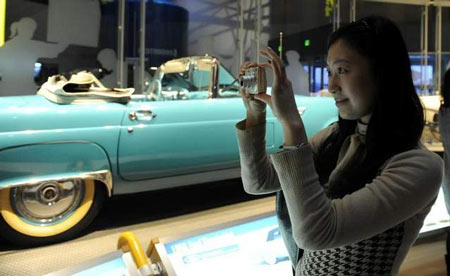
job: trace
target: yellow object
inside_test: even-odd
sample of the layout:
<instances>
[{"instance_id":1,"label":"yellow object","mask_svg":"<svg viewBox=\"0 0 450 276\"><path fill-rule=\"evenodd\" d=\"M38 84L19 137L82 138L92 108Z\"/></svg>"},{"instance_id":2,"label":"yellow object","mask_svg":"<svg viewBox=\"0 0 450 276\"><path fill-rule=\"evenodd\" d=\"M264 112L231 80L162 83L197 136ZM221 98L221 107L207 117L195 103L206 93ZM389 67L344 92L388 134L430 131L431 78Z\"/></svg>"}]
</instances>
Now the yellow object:
<instances>
[{"instance_id":1,"label":"yellow object","mask_svg":"<svg viewBox=\"0 0 450 276\"><path fill-rule=\"evenodd\" d=\"M4 44L5 40L5 31L6 25L5 27L6 15L6 0L0 0L0 46L1 48Z\"/></svg>"},{"instance_id":2,"label":"yellow object","mask_svg":"<svg viewBox=\"0 0 450 276\"><path fill-rule=\"evenodd\" d=\"M334 0L326 0L325 3L325 16L328 17L332 14L333 10L334 9L336 5L336 1Z\"/></svg>"},{"instance_id":3,"label":"yellow object","mask_svg":"<svg viewBox=\"0 0 450 276\"><path fill-rule=\"evenodd\" d=\"M95 183L91 180L85 180L85 193L83 201L78 209L76 209L72 215L66 219L54 225L42 227L42 226L31 224L20 218L14 211L10 202L10 188L0 190L0 214L9 226L21 233L29 236L38 237L47 237L56 235L64 232L70 229L83 219L88 212L92 204L95 190Z\"/></svg>"},{"instance_id":4,"label":"yellow object","mask_svg":"<svg viewBox=\"0 0 450 276\"><path fill-rule=\"evenodd\" d=\"M144 266L149 264L149 261L144 252L136 236L131 232L125 232L120 235L118 242L118 249L122 249L125 252L131 252L131 253L136 264L138 268L140 268Z\"/></svg>"},{"instance_id":5,"label":"yellow object","mask_svg":"<svg viewBox=\"0 0 450 276\"><path fill-rule=\"evenodd\" d=\"M150 243L147 250L147 254L150 258L154 249L155 251L155 245L159 243L160 243L159 238L153 238L150 242Z\"/></svg>"}]
</instances>

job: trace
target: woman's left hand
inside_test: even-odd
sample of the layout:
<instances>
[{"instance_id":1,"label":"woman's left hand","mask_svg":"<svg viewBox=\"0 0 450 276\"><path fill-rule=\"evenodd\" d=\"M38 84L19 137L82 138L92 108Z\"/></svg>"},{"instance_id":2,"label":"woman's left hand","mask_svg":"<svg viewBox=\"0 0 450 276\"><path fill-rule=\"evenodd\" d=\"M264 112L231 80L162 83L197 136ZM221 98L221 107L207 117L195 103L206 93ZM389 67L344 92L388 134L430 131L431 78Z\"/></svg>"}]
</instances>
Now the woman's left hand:
<instances>
[{"instance_id":1,"label":"woman's left hand","mask_svg":"<svg viewBox=\"0 0 450 276\"><path fill-rule=\"evenodd\" d=\"M267 58L269 62L260 63L261 66L272 71L273 77L272 91L271 95L263 94L255 95L255 98L259 99L268 104L272 110L273 114L275 115L282 125L299 125L301 120L295 102L294 93L292 90L292 85L290 81L287 77L283 62L279 56L275 52L275 51L268 47L259 51L260 55Z\"/></svg>"},{"instance_id":2,"label":"woman's left hand","mask_svg":"<svg viewBox=\"0 0 450 276\"><path fill-rule=\"evenodd\" d=\"M263 94L255 95L255 98L259 99L269 105L272 111L282 125L297 125L301 124L300 116L296 105L291 82L287 77L284 65L281 59L270 47L260 50L259 54L267 58L270 62L260 63L260 66L271 70L273 74L273 82L271 95Z\"/></svg>"},{"instance_id":3,"label":"woman's left hand","mask_svg":"<svg viewBox=\"0 0 450 276\"><path fill-rule=\"evenodd\" d=\"M260 63L261 66L272 70L273 76L273 82L271 95L263 94L258 94L253 96L269 105L273 113L283 126L284 140L284 145L297 145L307 141L306 132L305 134L304 126L297 108L291 82L288 80L283 62L279 56L269 47L260 51L260 55L265 57L270 61L265 63Z\"/></svg>"}]
</instances>

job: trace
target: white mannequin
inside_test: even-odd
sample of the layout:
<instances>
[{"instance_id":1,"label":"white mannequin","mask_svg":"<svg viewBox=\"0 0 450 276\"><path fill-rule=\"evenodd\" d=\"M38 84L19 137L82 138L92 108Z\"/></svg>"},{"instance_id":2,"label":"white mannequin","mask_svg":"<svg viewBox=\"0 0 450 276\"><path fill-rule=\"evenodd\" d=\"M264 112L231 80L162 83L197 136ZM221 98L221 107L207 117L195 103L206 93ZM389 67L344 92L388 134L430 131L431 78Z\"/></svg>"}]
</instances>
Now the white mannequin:
<instances>
[{"instance_id":1,"label":"white mannequin","mask_svg":"<svg viewBox=\"0 0 450 276\"><path fill-rule=\"evenodd\" d=\"M5 42L4 46L0 48L0 74L1 78L0 85L0 95L17 95L34 94L38 88L34 80L34 66L39 57L51 58L55 57L66 48L67 44L59 43L49 43L32 39L37 26L36 20L26 17L16 22L12 23L10 27L11 31L10 39Z\"/></svg>"},{"instance_id":2,"label":"white mannequin","mask_svg":"<svg viewBox=\"0 0 450 276\"><path fill-rule=\"evenodd\" d=\"M295 94L309 95L309 88L308 73L300 62L300 56L297 51L293 50L288 50L286 54L288 65L286 65L286 73L288 77L292 82L293 90Z\"/></svg>"}]
</instances>

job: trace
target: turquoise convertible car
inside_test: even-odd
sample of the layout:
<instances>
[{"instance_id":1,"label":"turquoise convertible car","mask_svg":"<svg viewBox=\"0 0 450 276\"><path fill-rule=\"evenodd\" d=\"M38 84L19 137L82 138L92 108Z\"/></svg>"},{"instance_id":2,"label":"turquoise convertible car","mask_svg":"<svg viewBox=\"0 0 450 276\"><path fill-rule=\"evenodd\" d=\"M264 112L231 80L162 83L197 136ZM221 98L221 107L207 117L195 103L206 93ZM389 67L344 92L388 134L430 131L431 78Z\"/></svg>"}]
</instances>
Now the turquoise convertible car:
<instances>
[{"instance_id":1,"label":"turquoise convertible car","mask_svg":"<svg viewBox=\"0 0 450 276\"><path fill-rule=\"evenodd\" d=\"M238 151L234 127L237 122L245 117L245 110L237 88L238 81L212 56L199 56L178 59L166 62L158 68L148 91L141 95L130 95L129 90L106 92L97 88L84 92L68 91L57 94L58 90L40 90L39 95L27 96L0 97L0 235L16 244L35 245L61 241L75 237L95 218L104 199L116 195L171 188L239 177L240 173ZM331 97L295 97L309 136L337 120L337 110ZM283 140L281 127L269 111L268 115L266 141L268 151L277 151ZM56 76L53 80L57 86L59 80Z\"/></svg>"}]
</instances>

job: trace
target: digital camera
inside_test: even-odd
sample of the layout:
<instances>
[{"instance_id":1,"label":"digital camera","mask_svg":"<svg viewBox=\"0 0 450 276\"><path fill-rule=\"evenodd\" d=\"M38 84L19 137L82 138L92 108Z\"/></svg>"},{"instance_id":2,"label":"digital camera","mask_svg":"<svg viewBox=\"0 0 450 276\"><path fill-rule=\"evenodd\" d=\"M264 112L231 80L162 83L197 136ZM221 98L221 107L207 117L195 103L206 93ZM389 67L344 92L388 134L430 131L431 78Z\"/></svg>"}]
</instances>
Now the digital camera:
<instances>
[{"instance_id":1,"label":"digital camera","mask_svg":"<svg viewBox=\"0 0 450 276\"><path fill-rule=\"evenodd\" d=\"M252 94L257 94L266 93L267 82L264 68L258 67L252 67L247 69L246 69L244 73L245 74L240 77L240 85L243 90L247 93Z\"/></svg>"}]
</instances>

